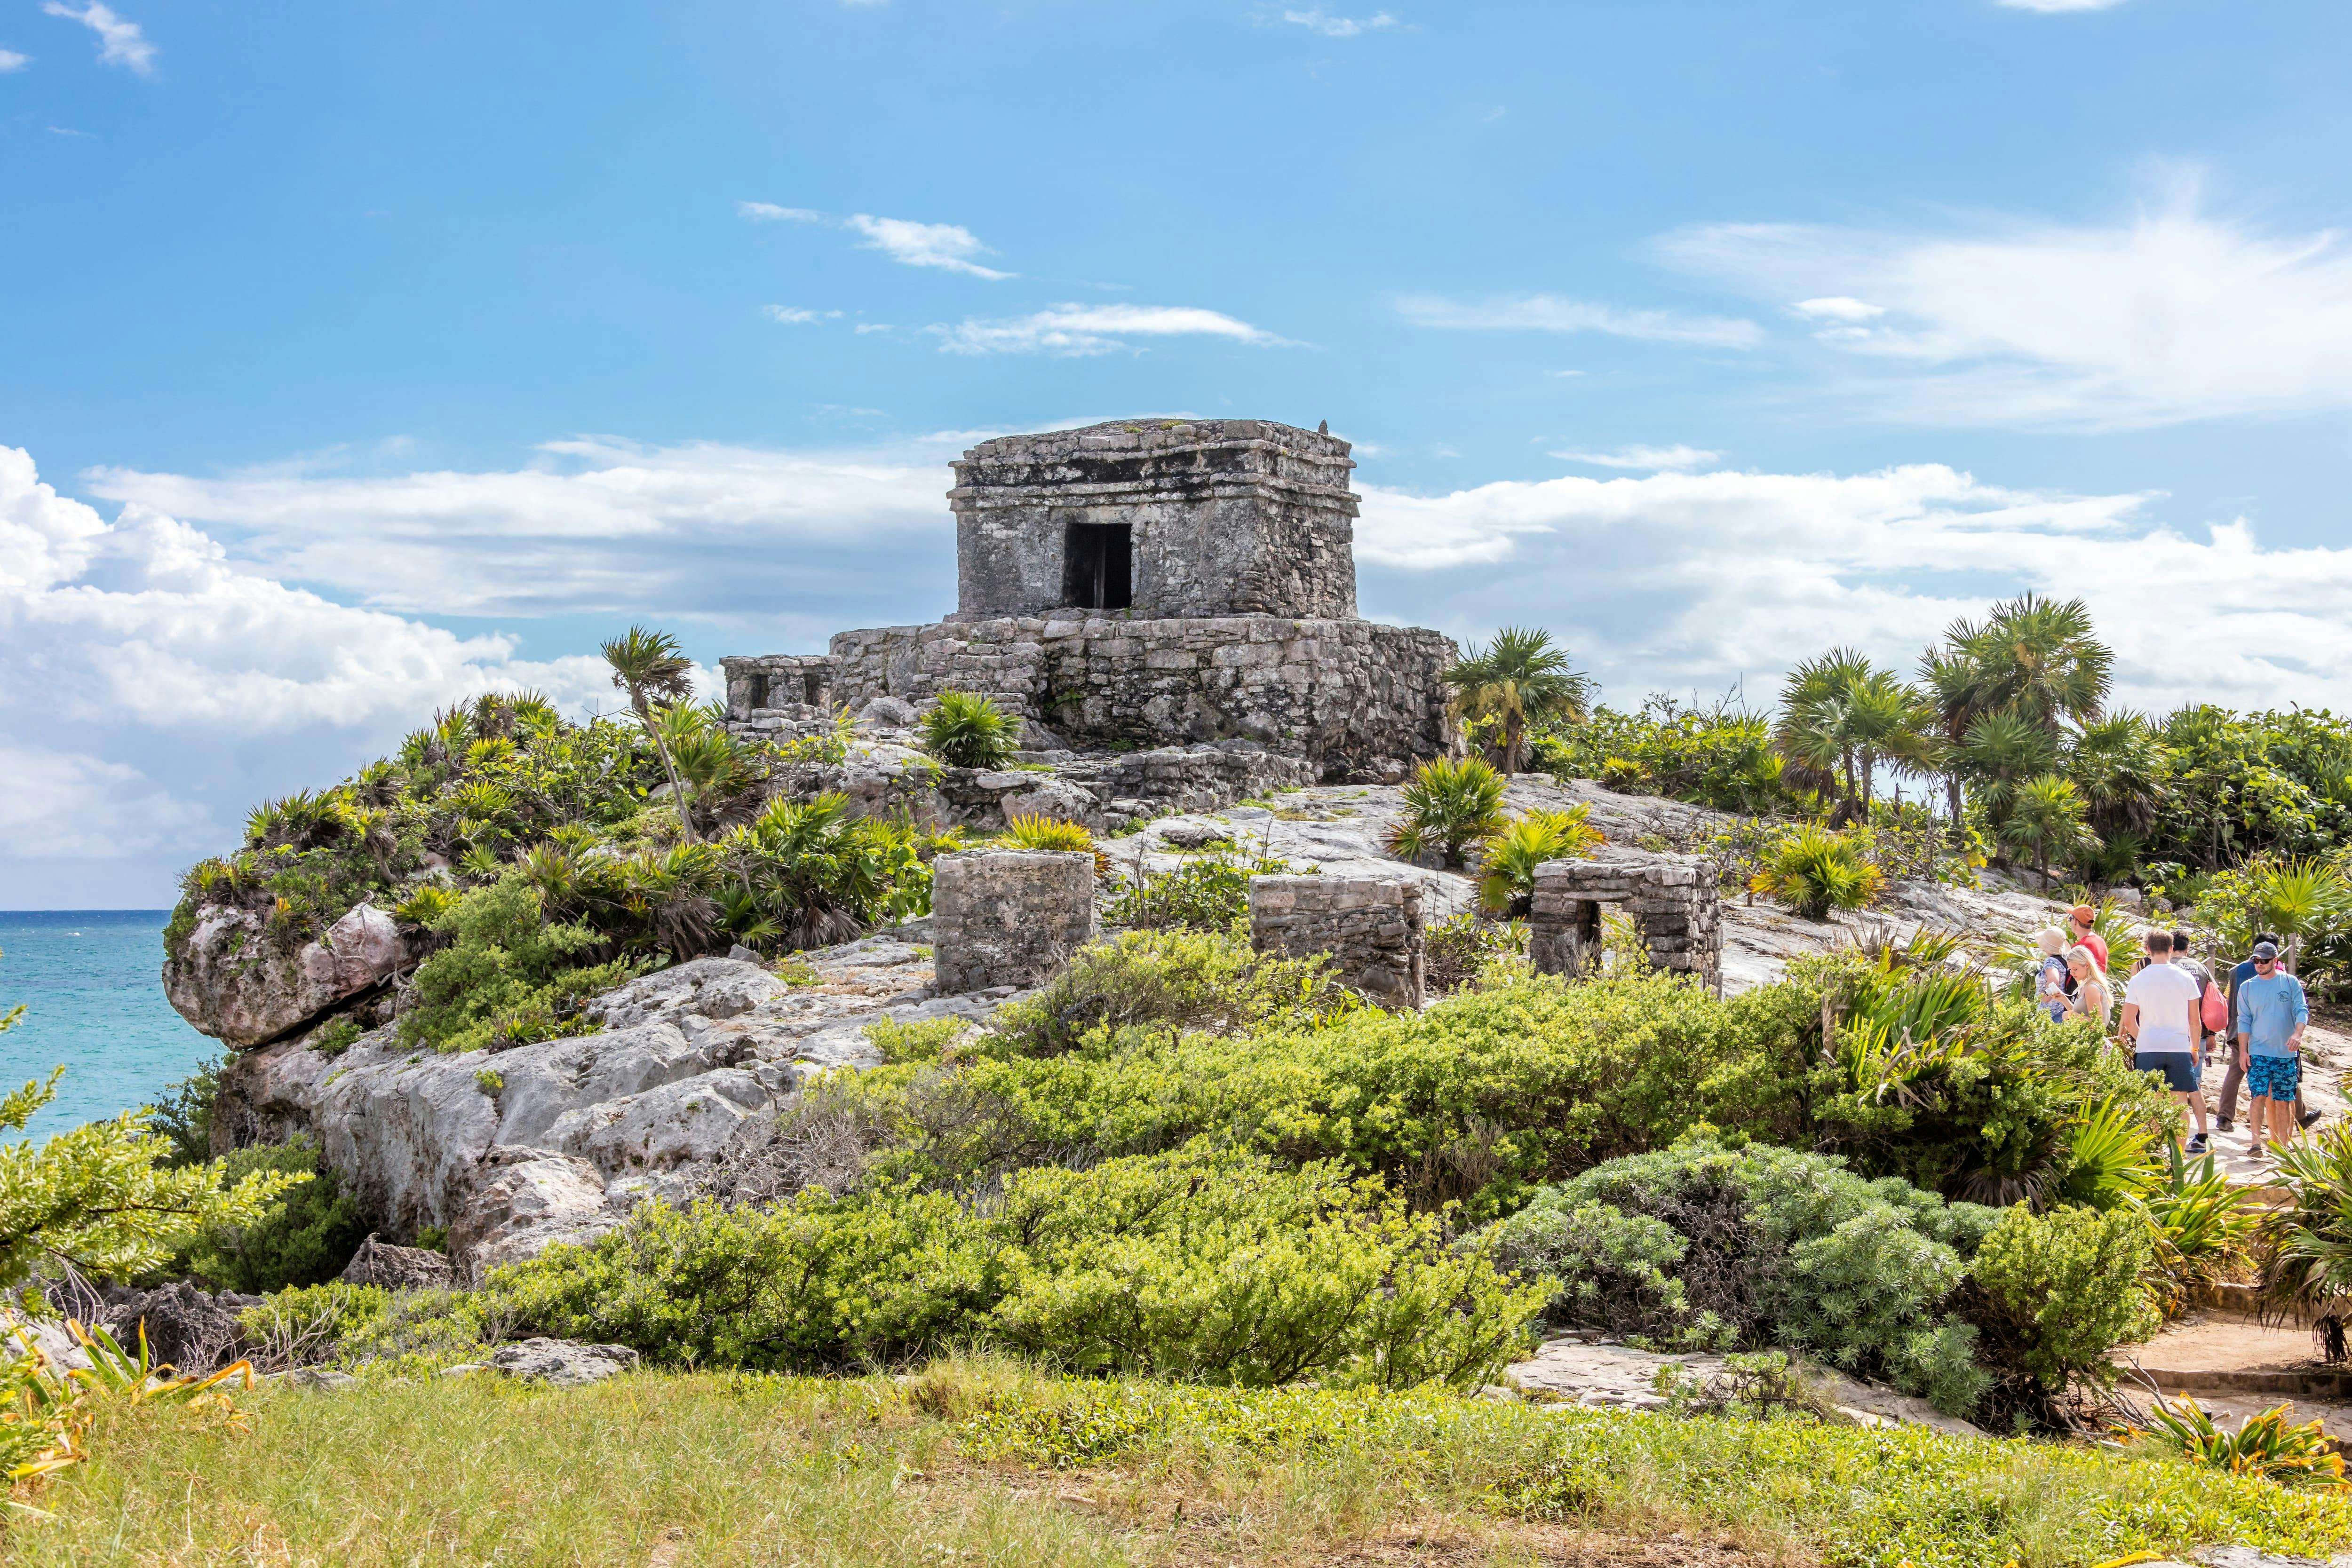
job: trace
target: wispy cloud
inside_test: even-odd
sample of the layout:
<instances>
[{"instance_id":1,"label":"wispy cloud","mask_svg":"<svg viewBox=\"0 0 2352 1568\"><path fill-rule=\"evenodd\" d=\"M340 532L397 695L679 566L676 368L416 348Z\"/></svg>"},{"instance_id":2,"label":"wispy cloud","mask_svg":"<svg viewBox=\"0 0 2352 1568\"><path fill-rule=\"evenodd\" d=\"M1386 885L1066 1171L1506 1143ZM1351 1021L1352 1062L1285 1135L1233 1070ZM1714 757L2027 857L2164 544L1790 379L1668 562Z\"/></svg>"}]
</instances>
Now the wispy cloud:
<instances>
[{"instance_id":1,"label":"wispy cloud","mask_svg":"<svg viewBox=\"0 0 2352 1568\"><path fill-rule=\"evenodd\" d=\"M784 324L807 324L841 318L843 312L837 309L821 311L811 308L771 304L762 308L762 312L769 319Z\"/></svg>"},{"instance_id":2,"label":"wispy cloud","mask_svg":"<svg viewBox=\"0 0 2352 1568\"><path fill-rule=\"evenodd\" d=\"M787 221L845 229L862 236L860 248L877 250L903 265L950 270L993 281L1010 278L1017 275L980 264L974 257L995 254L965 227L858 214L837 219L823 212L760 202L740 201L735 204L740 216L754 222Z\"/></svg>"},{"instance_id":3,"label":"wispy cloud","mask_svg":"<svg viewBox=\"0 0 2352 1568\"><path fill-rule=\"evenodd\" d=\"M1412 297L1398 301L1399 313L1416 325L1441 329L1594 332L1631 339L1720 348L1750 349L1763 341L1765 333L1756 323L1745 319L1686 316L1669 311L1632 309L1541 295L1474 304L1430 297Z\"/></svg>"},{"instance_id":4,"label":"wispy cloud","mask_svg":"<svg viewBox=\"0 0 2352 1568\"><path fill-rule=\"evenodd\" d=\"M0 75L23 69L30 61L31 57L22 53L0 48Z\"/></svg>"},{"instance_id":5,"label":"wispy cloud","mask_svg":"<svg viewBox=\"0 0 2352 1568\"><path fill-rule=\"evenodd\" d=\"M1361 19L1328 12L1318 6L1303 10L1283 10L1279 17L1284 23L1303 26L1326 37L1341 38L1357 37L1368 32L1393 27L1399 25L1396 17L1383 11Z\"/></svg>"},{"instance_id":6,"label":"wispy cloud","mask_svg":"<svg viewBox=\"0 0 2352 1568\"><path fill-rule=\"evenodd\" d=\"M1016 275L978 264L971 257L993 252L961 225L877 217L859 213L845 220L846 226L866 237L864 248L877 249L903 265L941 268L992 280L1003 280Z\"/></svg>"},{"instance_id":7,"label":"wispy cloud","mask_svg":"<svg viewBox=\"0 0 2352 1568\"><path fill-rule=\"evenodd\" d=\"M1989 219L1935 232L1795 225L1719 225L1683 230L1662 242L1668 262L1789 308L1809 321L1849 393L1893 417L1927 423L2134 428L2218 416L2319 412L2352 408L2352 251L2336 231L2279 232L2206 211L2194 178L2175 176L2147 205L2104 224Z\"/></svg>"},{"instance_id":8,"label":"wispy cloud","mask_svg":"<svg viewBox=\"0 0 2352 1568\"><path fill-rule=\"evenodd\" d=\"M1549 453L1553 457L1581 464L1624 470L1660 471L1683 471L1714 465L1722 455L1718 452L1679 444L1666 446L1638 444L1626 445L1609 452L1564 450Z\"/></svg>"},{"instance_id":9,"label":"wispy cloud","mask_svg":"<svg viewBox=\"0 0 2352 1568\"><path fill-rule=\"evenodd\" d=\"M1112 304L1059 304L1024 317L995 319L969 319L953 326L936 325L927 329L940 336L942 351L968 354L1009 353L1045 353L1065 358L1138 350L1127 339L1134 337L1208 336L1259 346L1282 346L1286 340L1233 317L1204 308Z\"/></svg>"},{"instance_id":10,"label":"wispy cloud","mask_svg":"<svg viewBox=\"0 0 2352 1568\"><path fill-rule=\"evenodd\" d=\"M141 75L151 74L157 47L144 37L140 26L121 16L100 0L90 0L79 9L55 0L47 0L43 8L47 15L79 22L92 30L101 41L100 62L123 66Z\"/></svg>"}]
</instances>

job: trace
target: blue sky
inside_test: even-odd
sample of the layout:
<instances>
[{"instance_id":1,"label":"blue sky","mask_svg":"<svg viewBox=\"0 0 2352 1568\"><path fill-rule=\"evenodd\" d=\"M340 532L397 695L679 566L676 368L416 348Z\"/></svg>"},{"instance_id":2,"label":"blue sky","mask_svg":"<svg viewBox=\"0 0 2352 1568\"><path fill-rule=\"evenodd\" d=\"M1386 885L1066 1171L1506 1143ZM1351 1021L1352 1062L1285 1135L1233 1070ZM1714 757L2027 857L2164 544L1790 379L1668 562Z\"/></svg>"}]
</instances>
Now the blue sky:
<instances>
[{"instance_id":1,"label":"blue sky","mask_svg":"<svg viewBox=\"0 0 2352 1568\"><path fill-rule=\"evenodd\" d=\"M522 680L589 701L593 641L634 618L676 629L697 654L817 647L835 628L936 617L953 598L945 461L982 434L1148 412L1323 421L1358 443L1365 611L1475 638L1509 621L1550 626L1622 702L1653 690L1767 693L1794 659L1842 640L1906 664L1945 621L2024 588L2088 596L2119 650L2127 701L2336 702L2352 632L2346 415L2352 403L2352 266L2343 243L2352 12L2311 3L1907 0L1904 5L307 5L0 0L0 907L162 904L178 867L228 842L253 797L329 781L466 689Z\"/></svg>"}]
</instances>

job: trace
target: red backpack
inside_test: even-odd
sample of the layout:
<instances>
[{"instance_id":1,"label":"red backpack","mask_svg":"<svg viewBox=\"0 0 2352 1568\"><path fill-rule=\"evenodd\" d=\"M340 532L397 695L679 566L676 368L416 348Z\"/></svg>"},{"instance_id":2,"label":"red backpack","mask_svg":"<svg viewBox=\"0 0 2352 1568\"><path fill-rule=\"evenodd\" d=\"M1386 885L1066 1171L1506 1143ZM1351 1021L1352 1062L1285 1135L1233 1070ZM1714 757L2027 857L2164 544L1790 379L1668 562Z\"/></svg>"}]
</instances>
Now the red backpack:
<instances>
[{"instance_id":1,"label":"red backpack","mask_svg":"<svg viewBox=\"0 0 2352 1568\"><path fill-rule=\"evenodd\" d=\"M2230 1008L2227 998L2215 983L2209 980L2205 986L2201 1000L2201 1020L2206 1030L2217 1034L2223 1032L2230 1023Z\"/></svg>"}]
</instances>

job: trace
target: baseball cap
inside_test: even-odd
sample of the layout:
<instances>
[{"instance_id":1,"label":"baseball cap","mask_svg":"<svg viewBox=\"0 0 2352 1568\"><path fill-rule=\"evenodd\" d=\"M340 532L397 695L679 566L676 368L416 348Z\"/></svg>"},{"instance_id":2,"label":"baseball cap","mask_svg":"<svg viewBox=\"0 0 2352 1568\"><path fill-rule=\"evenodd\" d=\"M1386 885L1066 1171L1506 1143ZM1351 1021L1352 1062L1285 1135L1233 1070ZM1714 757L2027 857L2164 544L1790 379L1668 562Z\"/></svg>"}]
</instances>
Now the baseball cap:
<instances>
[{"instance_id":1,"label":"baseball cap","mask_svg":"<svg viewBox=\"0 0 2352 1568\"><path fill-rule=\"evenodd\" d=\"M2265 941L2255 944L2252 951L2252 957L2258 961L2275 961L2278 956L2279 950L2275 944Z\"/></svg>"},{"instance_id":2,"label":"baseball cap","mask_svg":"<svg viewBox=\"0 0 2352 1568\"><path fill-rule=\"evenodd\" d=\"M2070 912L2072 918L2085 924L2092 924L2096 919L2096 910L2090 904L2082 904L2074 907Z\"/></svg>"}]
</instances>

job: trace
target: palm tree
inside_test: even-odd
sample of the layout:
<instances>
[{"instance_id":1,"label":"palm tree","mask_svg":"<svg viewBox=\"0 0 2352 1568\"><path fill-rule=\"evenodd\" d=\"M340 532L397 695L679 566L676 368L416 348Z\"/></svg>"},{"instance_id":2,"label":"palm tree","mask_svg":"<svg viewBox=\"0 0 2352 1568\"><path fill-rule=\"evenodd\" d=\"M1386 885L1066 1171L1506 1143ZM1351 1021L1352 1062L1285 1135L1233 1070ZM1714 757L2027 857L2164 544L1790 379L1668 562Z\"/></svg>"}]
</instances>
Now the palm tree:
<instances>
[{"instance_id":1,"label":"palm tree","mask_svg":"<svg viewBox=\"0 0 2352 1568\"><path fill-rule=\"evenodd\" d=\"M1955 770L1970 779L1986 811L1996 822L2004 817L2016 792L2027 780L2050 773L2058 764L2057 746L2047 733L2024 716L2007 711L1993 711L1976 717L1953 754Z\"/></svg>"},{"instance_id":2,"label":"palm tree","mask_svg":"<svg viewBox=\"0 0 2352 1568\"><path fill-rule=\"evenodd\" d=\"M1912 771L1932 770L1938 751L1930 711L1921 695L1853 649L1835 648L1798 666L1784 687L1774 744L1785 758L1813 786L1835 785L1841 796L1832 820L1840 824L1862 818L1874 793L1875 767L1884 759Z\"/></svg>"},{"instance_id":3,"label":"palm tree","mask_svg":"<svg viewBox=\"0 0 2352 1568\"><path fill-rule=\"evenodd\" d=\"M1588 718L1593 686L1589 676L1571 668L1567 652L1551 647L1549 633L1531 628L1505 627L1482 649L1475 645L1443 674L1454 694L1448 706L1451 717L1497 728L1501 734L1496 748L1505 775L1518 772L1528 725L1548 718L1580 724Z\"/></svg>"},{"instance_id":4,"label":"palm tree","mask_svg":"<svg viewBox=\"0 0 2352 1568\"><path fill-rule=\"evenodd\" d=\"M2095 847L2098 841L2086 824L2086 805L2073 781L2053 774L2046 774L2028 780L2015 789L1999 831L2003 841L2030 853L2045 893L2050 883L2048 867L2053 858L2080 853Z\"/></svg>"},{"instance_id":5,"label":"palm tree","mask_svg":"<svg viewBox=\"0 0 2352 1568\"><path fill-rule=\"evenodd\" d=\"M690 665L675 636L633 625L624 636L603 643L601 652L613 671L612 685L627 693L633 708L655 745L671 787L686 837L690 842L698 839L683 784L655 713L656 704L676 705L691 697Z\"/></svg>"},{"instance_id":6,"label":"palm tree","mask_svg":"<svg viewBox=\"0 0 2352 1568\"><path fill-rule=\"evenodd\" d=\"M2081 599L2058 602L2030 594L1996 604L1983 623L1957 619L1946 630L1943 643L1924 653L1920 668L1944 745L1948 812L1956 827L1962 818L1964 780L1972 774L1969 737L1981 722L1995 715L2012 715L2047 737L2053 758L2069 724L2080 728L2099 722L2111 683L2114 653L2095 638L2089 611Z\"/></svg>"}]
</instances>

